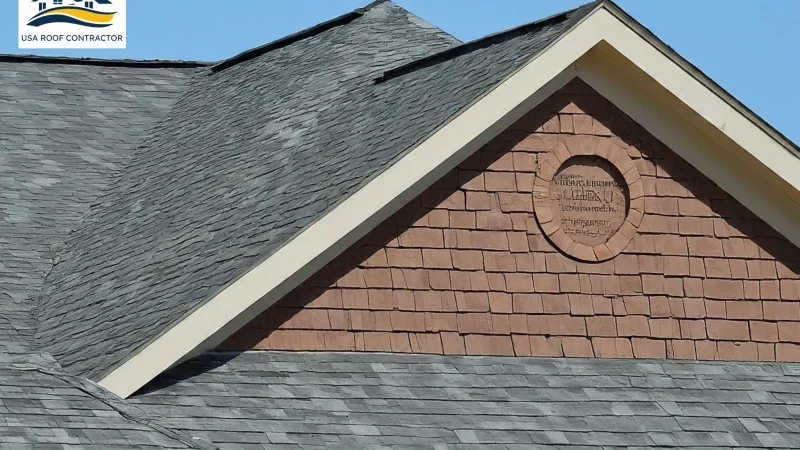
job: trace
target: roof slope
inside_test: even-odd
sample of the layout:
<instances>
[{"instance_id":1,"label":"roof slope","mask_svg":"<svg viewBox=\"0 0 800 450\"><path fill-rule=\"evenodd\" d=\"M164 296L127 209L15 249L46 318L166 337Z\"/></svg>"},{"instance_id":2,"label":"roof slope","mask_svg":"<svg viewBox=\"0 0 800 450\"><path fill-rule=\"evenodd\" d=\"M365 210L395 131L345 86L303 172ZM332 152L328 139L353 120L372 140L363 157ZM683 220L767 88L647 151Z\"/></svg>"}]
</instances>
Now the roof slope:
<instances>
[{"instance_id":1,"label":"roof slope","mask_svg":"<svg viewBox=\"0 0 800 450\"><path fill-rule=\"evenodd\" d=\"M795 448L800 440L800 365L766 363L479 357L453 357L428 355L274 352L253 352L235 356L222 353L206 355L169 371L156 380L156 390L128 400L162 419L164 424L213 442L223 448L259 448L258 444L284 444L276 448L361 448L394 447L428 449L447 448L518 449L537 447L592 450L668 448Z\"/></svg>"},{"instance_id":2,"label":"roof slope","mask_svg":"<svg viewBox=\"0 0 800 450\"><path fill-rule=\"evenodd\" d=\"M452 46L453 40L391 3L381 3L344 26L336 27L196 80L136 156L121 179L72 240L51 273L41 298L38 336L45 350L53 354L66 369L98 378L271 253L378 172L571 27L588 8L535 27L523 28L500 39L483 42L376 85L375 79L389 69Z\"/></svg>"},{"instance_id":3,"label":"roof slope","mask_svg":"<svg viewBox=\"0 0 800 450\"><path fill-rule=\"evenodd\" d=\"M0 55L0 352L25 353L34 327L31 310L58 248L89 210L90 206L130 158L132 151L144 133L165 115L198 65L172 62L94 61Z\"/></svg>"}]
</instances>

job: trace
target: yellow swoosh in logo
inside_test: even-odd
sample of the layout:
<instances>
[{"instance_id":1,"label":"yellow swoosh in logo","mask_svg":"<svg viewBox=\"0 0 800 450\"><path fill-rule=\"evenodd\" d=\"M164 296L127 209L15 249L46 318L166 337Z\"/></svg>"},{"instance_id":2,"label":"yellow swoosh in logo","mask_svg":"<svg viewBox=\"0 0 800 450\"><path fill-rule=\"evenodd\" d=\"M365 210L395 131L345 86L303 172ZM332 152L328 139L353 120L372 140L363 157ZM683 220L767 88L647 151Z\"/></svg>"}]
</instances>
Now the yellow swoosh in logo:
<instances>
[{"instance_id":1,"label":"yellow swoosh in logo","mask_svg":"<svg viewBox=\"0 0 800 450\"><path fill-rule=\"evenodd\" d=\"M51 23L67 23L91 27L109 27L116 13L112 13L100 12L84 8L76 7L57 7L42 12L36 15L29 21L28 25L37 27Z\"/></svg>"}]
</instances>

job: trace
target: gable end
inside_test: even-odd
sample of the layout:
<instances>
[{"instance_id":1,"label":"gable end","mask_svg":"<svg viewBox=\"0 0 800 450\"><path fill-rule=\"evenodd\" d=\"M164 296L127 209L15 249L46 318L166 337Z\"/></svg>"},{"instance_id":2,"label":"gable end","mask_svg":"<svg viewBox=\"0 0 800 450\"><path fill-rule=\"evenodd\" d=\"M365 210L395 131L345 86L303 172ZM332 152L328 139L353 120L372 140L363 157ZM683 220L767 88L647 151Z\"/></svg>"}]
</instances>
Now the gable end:
<instances>
[{"instance_id":1,"label":"gable end","mask_svg":"<svg viewBox=\"0 0 800 450\"><path fill-rule=\"evenodd\" d=\"M719 187L581 81L575 80L529 113L293 291L223 343L221 350L361 351L406 352L454 355L542 356L776 361L800 361L800 251ZM637 217L620 250L599 262L560 242L550 227L554 220L537 209L537 178L552 179L555 169L570 158L567 147L577 154L597 152L615 161L626 161L632 166L619 170L627 175L634 169L641 193L631 194L630 203L639 198L643 214ZM606 241L613 249L616 234ZM625 153L615 157L609 148ZM570 201L566 204L600 204Z\"/></svg>"}]
</instances>

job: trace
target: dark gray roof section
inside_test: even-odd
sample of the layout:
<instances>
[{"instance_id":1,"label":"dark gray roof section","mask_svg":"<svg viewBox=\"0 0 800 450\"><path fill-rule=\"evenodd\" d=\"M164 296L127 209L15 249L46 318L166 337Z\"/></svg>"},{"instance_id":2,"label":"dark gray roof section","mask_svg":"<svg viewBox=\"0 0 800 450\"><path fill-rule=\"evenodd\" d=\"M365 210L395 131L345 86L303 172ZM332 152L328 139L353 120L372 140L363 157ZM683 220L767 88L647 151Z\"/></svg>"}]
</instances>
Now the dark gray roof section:
<instances>
[{"instance_id":1,"label":"dark gray roof section","mask_svg":"<svg viewBox=\"0 0 800 450\"><path fill-rule=\"evenodd\" d=\"M800 365L769 363L476 357L351 353L254 352L239 354L210 354L173 369L156 380L149 391L129 400L145 411L162 418L162 425L208 440L224 449L262 448L291 449L355 449L378 448L428 449L520 449L538 448L580 450L748 448L796 449L800 438Z\"/></svg>"},{"instance_id":2,"label":"dark gray roof section","mask_svg":"<svg viewBox=\"0 0 800 450\"><path fill-rule=\"evenodd\" d=\"M131 158L133 150L144 134L166 114L192 74L197 71L195 64L162 67L163 61L143 68L126 61L106 61L106 65L98 65L100 60L70 60L59 58L0 55L0 352L23 353L30 349L29 341L35 326L32 314L38 293L51 266L53 258L71 231L75 229L92 204Z\"/></svg>"},{"instance_id":3,"label":"dark gray roof section","mask_svg":"<svg viewBox=\"0 0 800 450\"><path fill-rule=\"evenodd\" d=\"M36 354L10 356L0 351L0 449L93 449L97 450L116 449L211 449L216 447L196 436L174 431L159 424L151 415L128 403L124 403L112 394L83 379L63 373L52 358Z\"/></svg>"},{"instance_id":4,"label":"dark gray roof section","mask_svg":"<svg viewBox=\"0 0 800 450\"><path fill-rule=\"evenodd\" d=\"M345 26L334 28L196 80L140 150L117 185L87 219L85 228L75 235L51 273L40 300L38 339L65 368L97 379L261 261L481 95L488 91L579 21L594 5L569 13L562 19L454 57L376 85L375 79L389 69L452 46L456 41L388 1L372 8Z\"/></svg>"}]
</instances>

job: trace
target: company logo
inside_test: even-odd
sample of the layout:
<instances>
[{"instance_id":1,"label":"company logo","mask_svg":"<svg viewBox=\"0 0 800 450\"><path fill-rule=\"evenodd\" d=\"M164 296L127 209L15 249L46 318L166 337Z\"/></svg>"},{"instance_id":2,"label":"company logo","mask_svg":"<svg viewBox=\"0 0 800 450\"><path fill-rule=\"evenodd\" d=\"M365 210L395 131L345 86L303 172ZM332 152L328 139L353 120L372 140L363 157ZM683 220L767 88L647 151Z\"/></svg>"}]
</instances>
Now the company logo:
<instances>
[{"instance_id":1,"label":"company logo","mask_svg":"<svg viewBox=\"0 0 800 450\"><path fill-rule=\"evenodd\" d=\"M126 48L126 0L19 0L19 48Z\"/></svg>"}]
</instances>

